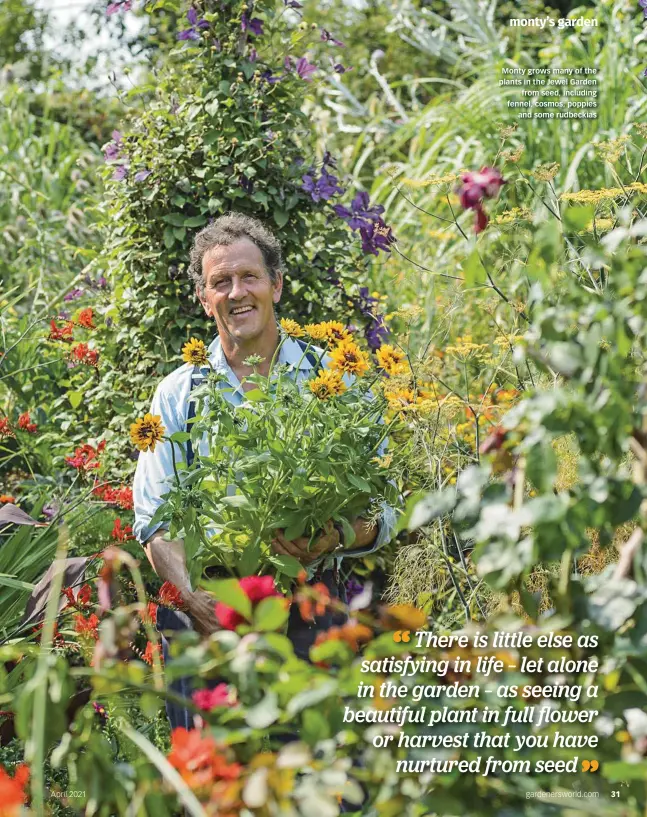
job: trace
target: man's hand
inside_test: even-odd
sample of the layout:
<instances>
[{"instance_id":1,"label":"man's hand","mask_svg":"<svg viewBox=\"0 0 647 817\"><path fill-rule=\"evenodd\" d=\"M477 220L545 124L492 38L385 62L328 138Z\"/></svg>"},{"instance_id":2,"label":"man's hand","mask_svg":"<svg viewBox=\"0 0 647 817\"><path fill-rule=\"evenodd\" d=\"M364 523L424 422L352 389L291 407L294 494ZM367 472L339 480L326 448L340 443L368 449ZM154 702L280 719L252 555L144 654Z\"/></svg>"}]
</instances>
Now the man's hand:
<instances>
[{"instance_id":1,"label":"man's hand","mask_svg":"<svg viewBox=\"0 0 647 817\"><path fill-rule=\"evenodd\" d=\"M209 636L221 627L215 614L215 599L207 592L199 590L183 595L187 605L187 611L194 624L196 631L203 636Z\"/></svg>"},{"instance_id":2,"label":"man's hand","mask_svg":"<svg viewBox=\"0 0 647 817\"><path fill-rule=\"evenodd\" d=\"M275 537L272 541L272 550L279 555L290 555L298 559L302 564L308 565L323 554L335 550L339 544L339 535L330 519L324 526L324 532L318 539L313 542L312 547L308 550L309 537L300 537L294 540L285 539L284 530L279 529L275 533Z\"/></svg>"}]
</instances>

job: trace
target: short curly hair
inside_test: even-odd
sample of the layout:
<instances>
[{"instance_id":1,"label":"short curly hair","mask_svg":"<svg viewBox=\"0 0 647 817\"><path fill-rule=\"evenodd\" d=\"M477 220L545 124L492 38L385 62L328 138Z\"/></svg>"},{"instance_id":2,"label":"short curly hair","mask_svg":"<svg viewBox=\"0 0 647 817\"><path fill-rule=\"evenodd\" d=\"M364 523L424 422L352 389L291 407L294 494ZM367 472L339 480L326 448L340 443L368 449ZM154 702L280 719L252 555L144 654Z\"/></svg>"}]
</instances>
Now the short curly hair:
<instances>
[{"instance_id":1,"label":"short curly hair","mask_svg":"<svg viewBox=\"0 0 647 817\"><path fill-rule=\"evenodd\" d=\"M215 246L228 246L244 238L251 240L259 249L263 257L265 266L271 280L275 284L282 271L282 256L280 243L276 237L260 220L245 214L231 211L221 216L200 231L195 237L191 251L188 272L190 278L202 293L205 287L202 266L204 256Z\"/></svg>"}]
</instances>

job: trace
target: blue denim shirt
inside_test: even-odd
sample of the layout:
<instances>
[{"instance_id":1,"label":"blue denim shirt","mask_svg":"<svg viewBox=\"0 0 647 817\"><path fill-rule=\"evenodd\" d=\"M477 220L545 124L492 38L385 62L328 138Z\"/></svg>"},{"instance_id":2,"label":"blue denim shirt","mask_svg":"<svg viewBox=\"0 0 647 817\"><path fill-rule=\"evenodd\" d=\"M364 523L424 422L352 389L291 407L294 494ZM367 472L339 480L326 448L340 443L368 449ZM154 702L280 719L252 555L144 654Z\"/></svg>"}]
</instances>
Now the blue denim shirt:
<instances>
[{"instance_id":1,"label":"blue denim shirt","mask_svg":"<svg viewBox=\"0 0 647 817\"><path fill-rule=\"evenodd\" d=\"M170 489L173 476L173 465L170 442L164 441L157 443L154 451L140 452L134 480L133 491L135 519L133 530L135 536L142 545L160 528L167 527L162 523L151 526L151 520L163 497ZM160 416L166 438L178 431L185 431L191 394L192 364L185 364L163 379L156 389L150 409L150 414ZM344 557L360 557L375 551L392 538L396 523L395 510L389 505L383 502L378 523L378 535L370 547L344 551L342 555L325 555L307 567L309 576L324 562L324 568L332 567L335 561L339 565ZM209 360L215 371L223 374L232 390L223 392L223 396L234 405L240 405L244 400L244 389L227 361L218 336L209 346ZM278 362L288 366L288 373L295 377L298 384L311 376L312 366L296 341L288 337L281 347ZM311 346L312 352L325 363L328 358L321 349ZM204 437L199 446L200 453L208 455L207 441ZM205 366L204 375L209 370Z\"/></svg>"}]
</instances>

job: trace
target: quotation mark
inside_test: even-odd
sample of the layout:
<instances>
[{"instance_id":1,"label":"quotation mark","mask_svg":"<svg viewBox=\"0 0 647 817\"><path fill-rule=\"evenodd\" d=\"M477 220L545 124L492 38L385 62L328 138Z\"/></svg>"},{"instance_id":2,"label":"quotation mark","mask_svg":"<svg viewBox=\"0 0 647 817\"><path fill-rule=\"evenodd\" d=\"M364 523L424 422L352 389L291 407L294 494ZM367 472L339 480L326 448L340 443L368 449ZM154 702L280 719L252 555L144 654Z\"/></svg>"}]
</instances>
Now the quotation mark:
<instances>
[{"instance_id":1,"label":"quotation mark","mask_svg":"<svg viewBox=\"0 0 647 817\"><path fill-rule=\"evenodd\" d=\"M411 639L411 634L409 630L405 631L395 631L393 634L393 638L394 642L409 642Z\"/></svg>"},{"instance_id":2,"label":"quotation mark","mask_svg":"<svg viewBox=\"0 0 647 817\"><path fill-rule=\"evenodd\" d=\"M596 760L588 761L590 760L582 760L582 772L596 772L599 767L599 762Z\"/></svg>"}]
</instances>

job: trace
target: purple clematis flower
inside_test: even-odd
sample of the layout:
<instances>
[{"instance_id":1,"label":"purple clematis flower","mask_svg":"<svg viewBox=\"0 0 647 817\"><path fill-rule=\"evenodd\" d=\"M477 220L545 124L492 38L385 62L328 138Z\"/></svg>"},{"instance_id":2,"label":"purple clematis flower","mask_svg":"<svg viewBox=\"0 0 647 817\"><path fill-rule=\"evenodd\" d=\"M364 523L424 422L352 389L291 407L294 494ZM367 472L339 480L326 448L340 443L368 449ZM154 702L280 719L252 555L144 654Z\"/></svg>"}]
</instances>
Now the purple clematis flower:
<instances>
[{"instance_id":1,"label":"purple clematis flower","mask_svg":"<svg viewBox=\"0 0 647 817\"><path fill-rule=\"evenodd\" d=\"M254 63L257 61L258 54L256 49L252 48L249 53L248 58L249 62Z\"/></svg>"},{"instance_id":2,"label":"purple clematis flower","mask_svg":"<svg viewBox=\"0 0 647 817\"><path fill-rule=\"evenodd\" d=\"M112 177L113 181L121 181L126 178L128 171L127 165L119 165L114 171Z\"/></svg>"},{"instance_id":3,"label":"purple clematis flower","mask_svg":"<svg viewBox=\"0 0 647 817\"><path fill-rule=\"evenodd\" d=\"M122 11L124 12L130 10L132 4L132 0L115 0L117 1L109 3L106 9L106 16L110 16L118 12Z\"/></svg>"},{"instance_id":4,"label":"purple clematis flower","mask_svg":"<svg viewBox=\"0 0 647 817\"><path fill-rule=\"evenodd\" d=\"M395 238L392 234L391 228L387 226L380 217L377 222L360 228L359 232L362 240L362 250L368 254L379 255L380 250L390 252L390 244L395 243Z\"/></svg>"},{"instance_id":5,"label":"purple clematis flower","mask_svg":"<svg viewBox=\"0 0 647 817\"><path fill-rule=\"evenodd\" d=\"M340 41L336 39L324 28L320 28L321 36L321 41L329 42L338 47L345 47L345 44Z\"/></svg>"},{"instance_id":6,"label":"purple clematis flower","mask_svg":"<svg viewBox=\"0 0 647 817\"><path fill-rule=\"evenodd\" d=\"M241 19L241 28L243 32L248 31L257 36L261 36L263 33L263 21L259 18L249 18L246 12L243 12Z\"/></svg>"},{"instance_id":7,"label":"purple clematis flower","mask_svg":"<svg viewBox=\"0 0 647 817\"><path fill-rule=\"evenodd\" d=\"M319 179L315 179L313 175L307 174L302 177L302 190L310 195L311 199L315 202L328 200L333 196L337 194L343 194L345 191L339 186L337 177L330 174L324 168Z\"/></svg>"},{"instance_id":8,"label":"purple clematis flower","mask_svg":"<svg viewBox=\"0 0 647 817\"><path fill-rule=\"evenodd\" d=\"M65 295L63 299L66 302L70 302L77 299L81 297L85 294L84 290L79 288L75 288Z\"/></svg>"},{"instance_id":9,"label":"purple clematis flower","mask_svg":"<svg viewBox=\"0 0 647 817\"><path fill-rule=\"evenodd\" d=\"M104 149L104 157L106 161L115 161L120 157L123 146L122 139L122 135L118 130L114 130L111 135L112 141L107 144Z\"/></svg>"},{"instance_id":10,"label":"purple clematis flower","mask_svg":"<svg viewBox=\"0 0 647 817\"><path fill-rule=\"evenodd\" d=\"M239 184L248 195L252 194L254 186L254 183L252 179L249 179L242 174L239 178Z\"/></svg>"},{"instance_id":11,"label":"purple clematis flower","mask_svg":"<svg viewBox=\"0 0 647 817\"><path fill-rule=\"evenodd\" d=\"M134 177L134 182L140 182L145 180L153 171L146 169L144 169L137 172Z\"/></svg>"},{"instance_id":12,"label":"purple clematis flower","mask_svg":"<svg viewBox=\"0 0 647 817\"><path fill-rule=\"evenodd\" d=\"M288 8L299 9L303 7L301 3L297 2L297 0L284 0L284 4L286 8Z\"/></svg>"},{"instance_id":13,"label":"purple clematis flower","mask_svg":"<svg viewBox=\"0 0 647 817\"><path fill-rule=\"evenodd\" d=\"M275 84L279 82L283 79L283 75L273 75L270 69L268 69L261 74L261 78L271 85Z\"/></svg>"},{"instance_id":14,"label":"purple clematis flower","mask_svg":"<svg viewBox=\"0 0 647 817\"><path fill-rule=\"evenodd\" d=\"M345 585L347 597L347 601L348 603L355 597L361 594L365 586L353 578L349 578Z\"/></svg>"},{"instance_id":15,"label":"purple clematis flower","mask_svg":"<svg viewBox=\"0 0 647 817\"><path fill-rule=\"evenodd\" d=\"M296 64L296 71L300 78L306 81L310 81L312 79L312 75L317 69L317 65L309 63L306 57L301 57Z\"/></svg>"},{"instance_id":16,"label":"purple clematis flower","mask_svg":"<svg viewBox=\"0 0 647 817\"><path fill-rule=\"evenodd\" d=\"M202 29L209 28L209 22L203 18L198 19L197 11L194 7L190 7L187 13L187 17L190 27L178 33L176 38L179 40L200 40L200 35L198 29Z\"/></svg>"}]
</instances>

